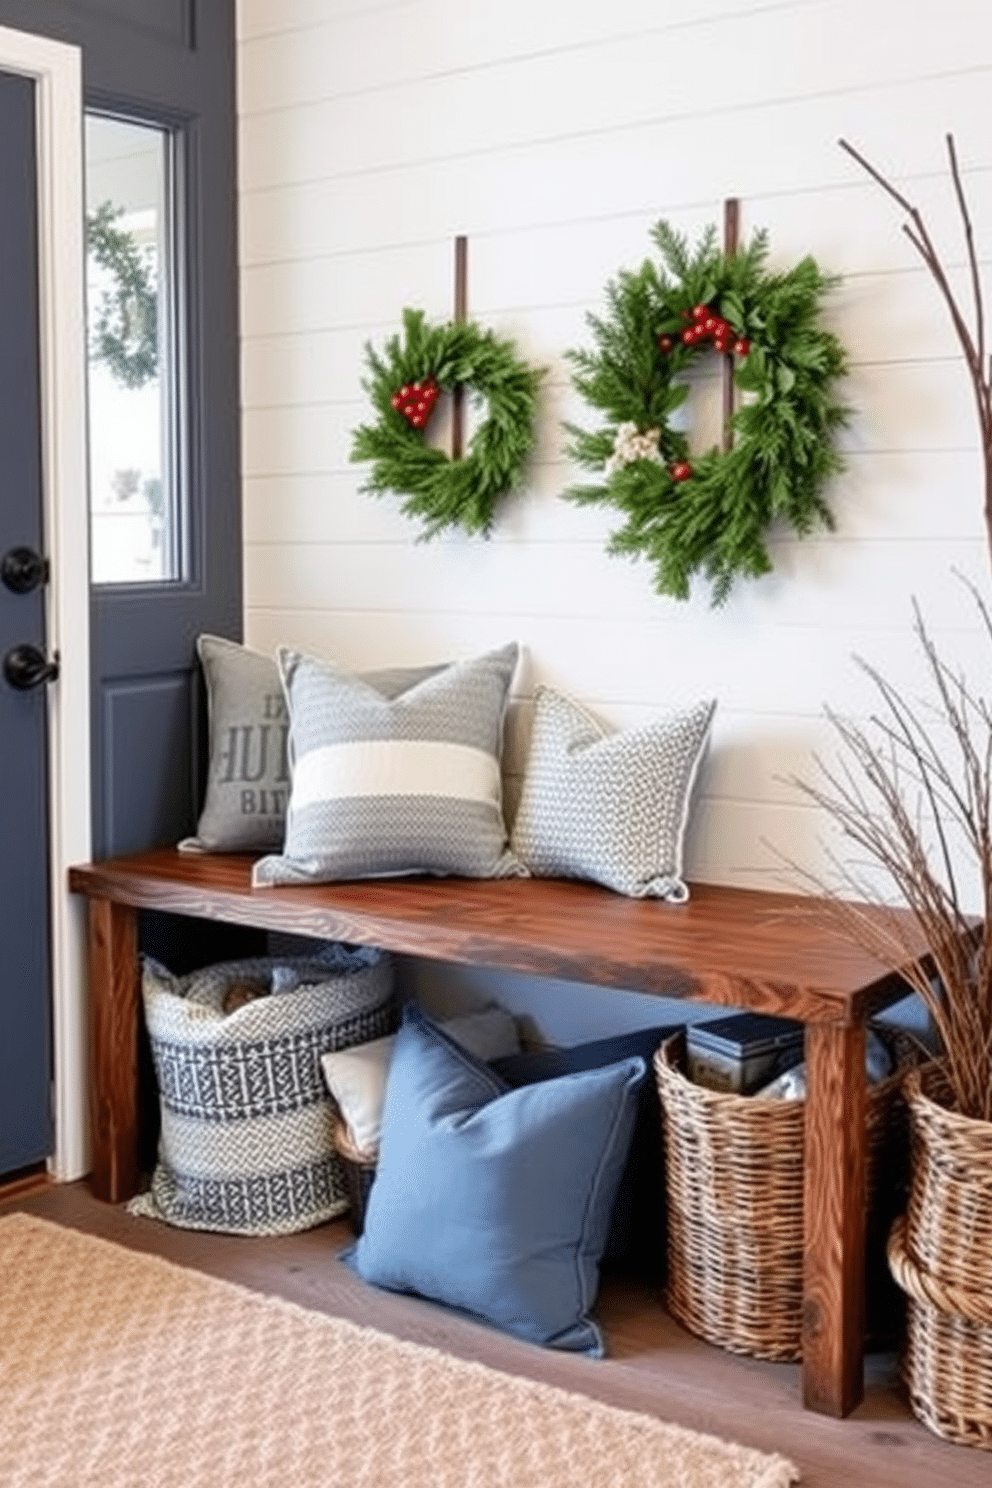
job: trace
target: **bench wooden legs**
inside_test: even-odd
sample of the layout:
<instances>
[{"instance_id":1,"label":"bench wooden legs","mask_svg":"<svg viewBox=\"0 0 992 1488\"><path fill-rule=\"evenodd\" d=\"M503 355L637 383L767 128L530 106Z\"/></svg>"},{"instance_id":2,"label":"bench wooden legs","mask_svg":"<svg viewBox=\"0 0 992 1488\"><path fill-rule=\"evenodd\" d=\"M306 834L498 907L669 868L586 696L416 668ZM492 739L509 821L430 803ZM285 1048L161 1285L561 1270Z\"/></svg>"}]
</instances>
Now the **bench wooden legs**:
<instances>
[{"instance_id":1,"label":"bench wooden legs","mask_svg":"<svg viewBox=\"0 0 992 1488\"><path fill-rule=\"evenodd\" d=\"M804 1224L804 1293L802 1331L804 1404L810 1409L838 1417L846 1416L863 1398L865 1207L865 1036L863 1027L817 1024L806 1028L807 1096L805 1129Z\"/></svg>"},{"instance_id":2,"label":"bench wooden legs","mask_svg":"<svg viewBox=\"0 0 992 1488\"><path fill-rule=\"evenodd\" d=\"M98 1198L116 1204L134 1195L138 1182L138 1070L139 974L136 909L101 899L89 900L89 965L91 1044L91 1188Z\"/></svg>"}]
</instances>

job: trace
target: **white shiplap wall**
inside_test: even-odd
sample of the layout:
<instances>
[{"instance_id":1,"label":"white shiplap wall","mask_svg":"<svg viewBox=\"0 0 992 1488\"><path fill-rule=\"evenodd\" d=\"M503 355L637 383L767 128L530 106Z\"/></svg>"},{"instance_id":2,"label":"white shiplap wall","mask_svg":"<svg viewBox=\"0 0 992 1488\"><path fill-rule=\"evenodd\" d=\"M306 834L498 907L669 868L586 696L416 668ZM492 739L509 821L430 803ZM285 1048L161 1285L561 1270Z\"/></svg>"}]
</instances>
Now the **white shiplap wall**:
<instances>
[{"instance_id":1,"label":"white shiplap wall","mask_svg":"<svg viewBox=\"0 0 992 1488\"><path fill-rule=\"evenodd\" d=\"M716 727L686 850L689 875L716 881L780 884L784 857L815 868L825 827L786 781L812 772L811 751L830 747L822 705L859 714L871 696L851 657L858 652L911 688L917 664L910 623L914 596L949 655L972 668L989 668L956 567L989 589L976 425L968 382L938 293L901 232L901 213L836 144L849 137L919 204L963 289L963 247L944 155L944 132L955 133L980 247L992 254L992 14L984 0L644 0L504 0L498 7L443 0L239 0L246 641L263 650L287 640L357 667L468 655L515 637L525 647L509 741L511 777L520 765L534 681L559 685L618 727L705 693L719 698ZM609 513L573 507L560 494L575 475L563 457L562 418L596 419L575 401L561 353L587 341L585 315L602 308L605 281L650 253L649 227L662 216L693 237L738 196L744 232L768 228L772 264L787 268L808 252L842 280L827 313L850 353L848 467L830 493L838 530L803 541L777 537L774 575L739 587L718 611L703 588L686 604L657 597L647 565L606 556ZM393 499L360 495L361 469L347 460L352 430L368 413L360 385L363 344L396 331L405 304L444 320L452 314L453 237L469 236L469 311L547 369L537 456L525 489L508 502L490 542L452 536L423 545ZM713 415L700 393L697 428Z\"/></svg>"}]
</instances>

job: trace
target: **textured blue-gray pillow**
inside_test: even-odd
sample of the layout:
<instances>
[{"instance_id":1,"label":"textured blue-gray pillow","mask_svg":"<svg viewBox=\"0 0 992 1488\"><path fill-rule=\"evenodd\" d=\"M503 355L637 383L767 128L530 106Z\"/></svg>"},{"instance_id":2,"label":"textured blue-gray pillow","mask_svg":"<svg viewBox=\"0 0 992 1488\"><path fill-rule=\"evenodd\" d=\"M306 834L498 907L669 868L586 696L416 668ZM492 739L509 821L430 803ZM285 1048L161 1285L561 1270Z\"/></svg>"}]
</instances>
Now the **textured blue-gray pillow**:
<instances>
[{"instance_id":1,"label":"textured blue-gray pillow","mask_svg":"<svg viewBox=\"0 0 992 1488\"><path fill-rule=\"evenodd\" d=\"M367 681L323 660L281 647L277 657L289 714L290 796L282 855L265 857L254 866L253 883L260 885L417 873L486 878L527 874L510 849L503 815L501 765L505 711L519 651L514 643L480 657L450 664L390 699Z\"/></svg>"},{"instance_id":2,"label":"textured blue-gray pillow","mask_svg":"<svg viewBox=\"0 0 992 1488\"><path fill-rule=\"evenodd\" d=\"M544 685L535 691L534 720L525 773L512 836L512 849L535 875L585 878L628 896L684 901L690 893L682 875L682 852L693 786L708 740L715 704L707 699L640 727L611 733L573 700Z\"/></svg>"},{"instance_id":3,"label":"textured blue-gray pillow","mask_svg":"<svg viewBox=\"0 0 992 1488\"><path fill-rule=\"evenodd\" d=\"M514 1089L445 1034L413 1004L406 1005L386 1085L378 1170L368 1199L363 1234L343 1256L363 1279L382 1288L419 1294L449 1305L530 1342L600 1357L604 1351L602 1335L591 1314L598 1290L600 1261L632 1135L640 1089L648 1072L640 1057Z\"/></svg>"}]
</instances>

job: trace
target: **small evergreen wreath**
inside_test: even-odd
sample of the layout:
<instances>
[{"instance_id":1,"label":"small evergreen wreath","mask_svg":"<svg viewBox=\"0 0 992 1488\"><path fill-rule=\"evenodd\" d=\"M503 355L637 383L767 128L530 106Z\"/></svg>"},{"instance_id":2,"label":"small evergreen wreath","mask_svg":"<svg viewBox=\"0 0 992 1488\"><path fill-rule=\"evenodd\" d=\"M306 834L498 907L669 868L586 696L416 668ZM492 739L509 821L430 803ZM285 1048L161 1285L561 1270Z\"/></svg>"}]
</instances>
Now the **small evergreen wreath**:
<instances>
[{"instance_id":1,"label":"small evergreen wreath","mask_svg":"<svg viewBox=\"0 0 992 1488\"><path fill-rule=\"evenodd\" d=\"M108 200L100 204L86 220L86 244L88 256L110 277L110 287L103 289L94 311L90 353L94 360L104 362L117 382L127 389L141 389L158 374L158 304L152 251L141 247L130 232L117 224L124 211Z\"/></svg>"},{"instance_id":2,"label":"small evergreen wreath","mask_svg":"<svg viewBox=\"0 0 992 1488\"><path fill-rule=\"evenodd\" d=\"M376 495L391 491L405 495L402 511L425 522L422 538L430 539L447 527L462 526L468 533L489 536L498 500L518 484L534 443L537 388L542 374L517 359L510 343L466 320L429 327L421 310L403 310L403 337L390 336L381 354L366 344L366 359L371 373L362 383L377 413L377 422L360 426L354 433L351 460L372 462L372 470L362 490ZM474 430L466 456L452 460L443 450L426 445L424 432L440 393L458 385L488 403L488 417Z\"/></svg>"},{"instance_id":3,"label":"small evergreen wreath","mask_svg":"<svg viewBox=\"0 0 992 1488\"><path fill-rule=\"evenodd\" d=\"M843 466L833 441L848 412L835 396L835 383L845 370L845 355L837 338L817 323L822 296L836 283L808 256L786 274L766 272L767 234L759 230L747 246L727 256L716 247L716 227L708 227L693 252L664 220L652 230L664 266L646 260L638 272L622 271L607 287L608 317L587 316L597 349L568 351L576 391L608 417L606 427L592 433L566 423L571 442L567 453L584 468L603 471L603 482L573 487L564 493L572 501L615 505L627 520L609 541L609 552L646 556L655 564L655 592L686 599L692 577L700 572L711 582L713 605L724 602L737 576L759 577L772 569L765 536L772 522L783 519L804 536L818 523L832 530L833 518L821 493L826 480ZM734 358L734 383L747 397L732 418L733 442L728 450L713 448L691 460L686 434L670 427L671 416L688 396L688 385L677 377L709 346Z\"/></svg>"}]
</instances>

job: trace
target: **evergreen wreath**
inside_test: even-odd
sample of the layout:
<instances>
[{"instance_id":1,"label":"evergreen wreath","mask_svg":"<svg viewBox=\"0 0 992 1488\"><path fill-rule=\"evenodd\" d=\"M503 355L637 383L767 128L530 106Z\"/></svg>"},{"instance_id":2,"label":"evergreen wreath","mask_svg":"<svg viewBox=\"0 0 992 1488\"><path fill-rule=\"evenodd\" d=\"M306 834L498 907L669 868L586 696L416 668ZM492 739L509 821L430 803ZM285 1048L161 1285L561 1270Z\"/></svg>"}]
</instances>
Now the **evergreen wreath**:
<instances>
[{"instance_id":1,"label":"evergreen wreath","mask_svg":"<svg viewBox=\"0 0 992 1488\"><path fill-rule=\"evenodd\" d=\"M377 495L390 491L404 495L403 512L426 523L422 538L430 539L447 527L462 526L469 534L489 535L499 499L517 485L534 444L537 389L542 373L518 360L509 342L467 320L429 326L422 310L403 310L403 335L389 337L380 355L369 343L365 348L369 374L362 383L378 416L375 423L362 425L354 432L351 460L372 462L371 472L362 490ZM440 394L460 384L488 405L488 416L473 433L466 456L456 459L426 443L424 432Z\"/></svg>"},{"instance_id":2,"label":"evergreen wreath","mask_svg":"<svg viewBox=\"0 0 992 1488\"><path fill-rule=\"evenodd\" d=\"M93 360L105 362L116 382L128 389L139 389L155 377L158 370L158 306L152 253L140 247L130 232L117 225L124 211L108 200L100 204L86 219L86 244L88 256L111 277L111 287L102 291L95 311L90 350Z\"/></svg>"},{"instance_id":3,"label":"evergreen wreath","mask_svg":"<svg viewBox=\"0 0 992 1488\"><path fill-rule=\"evenodd\" d=\"M638 272L622 271L607 287L608 315L587 317L597 349L566 351L578 394L606 415L606 426L592 433L568 423L569 455L584 468L604 472L602 482L571 487L564 495L581 504L613 504L627 520L608 542L610 553L645 556L655 564L655 592L686 599L693 576L700 572L712 584L712 604L722 604L738 576L757 577L772 570L765 536L772 522L783 520L805 536L819 523L832 530L834 521L821 492L826 480L843 466L833 441L848 412L835 396L835 383L845 370L846 358L838 339L818 323L823 294L836 283L808 256L787 273L767 272L767 233L756 231L749 244L730 255L717 249L715 225L706 229L694 250L663 220L652 229L662 265L646 260ZM732 446L690 458L686 434L670 426L671 417L688 395L688 385L678 377L707 347L734 357L734 383L746 397L732 417Z\"/></svg>"}]
</instances>

